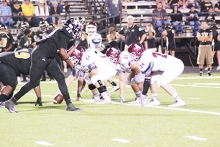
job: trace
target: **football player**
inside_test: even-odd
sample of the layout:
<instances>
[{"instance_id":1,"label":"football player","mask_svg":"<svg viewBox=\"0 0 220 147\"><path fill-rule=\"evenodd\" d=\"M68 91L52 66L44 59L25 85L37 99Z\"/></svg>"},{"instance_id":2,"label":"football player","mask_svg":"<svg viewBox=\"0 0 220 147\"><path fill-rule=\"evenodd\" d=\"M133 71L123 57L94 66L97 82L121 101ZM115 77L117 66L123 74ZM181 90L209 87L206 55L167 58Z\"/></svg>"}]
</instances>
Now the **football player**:
<instances>
[{"instance_id":1,"label":"football player","mask_svg":"<svg viewBox=\"0 0 220 147\"><path fill-rule=\"evenodd\" d=\"M2 86L1 86L0 105L4 106L5 101L11 98L16 87L17 83L17 75L18 77L21 73L24 74L28 74L31 64L31 57L32 49L27 49L17 48L14 52L10 52L6 53L6 52L0 54L0 82L4 85ZM37 100L35 104L35 106L39 104L39 106L42 106L41 98L41 94L39 85L36 85L36 87L34 89L37 96Z\"/></svg>"},{"instance_id":2,"label":"football player","mask_svg":"<svg viewBox=\"0 0 220 147\"><path fill-rule=\"evenodd\" d=\"M138 61L140 71L145 74L145 77L148 77L151 73L151 80L150 80L152 96L153 97L151 102L146 105L151 106L155 106L160 105L160 102L158 98L157 85L161 87L169 94L175 99L175 103L171 105L169 105L170 107L185 106L185 102L181 99L177 92L169 83L172 81L182 73L184 69L184 65L182 61L172 56L156 52L148 51L143 51L143 46L138 43L134 43L129 46L128 51L131 55L133 59ZM146 92L150 86L146 86L148 81L145 78L143 92ZM133 77L134 75L130 76Z\"/></svg>"},{"instance_id":3,"label":"football player","mask_svg":"<svg viewBox=\"0 0 220 147\"><path fill-rule=\"evenodd\" d=\"M14 107L16 100L17 102L20 98L34 87L38 85L39 85L40 79L45 69L52 75L57 82L60 90L62 94L63 95L67 106L66 111L78 111L82 109L77 108L73 105L65 82L65 78L58 65L55 59L54 59L57 53L57 51L60 55L72 69L74 66L71 61L70 61L66 51L67 45L70 39L75 38L78 36L81 28L80 24L73 18L69 18L61 29L54 30L51 34L44 39L36 43L38 46L34 51L32 54L31 63L30 74L30 81L23 86L11 99L5 102L5 107L12 113L16 113L16 111Z\"/></svg>"},{"instance_id":4,"label":"football player","mask_svg":"<svg viewBox=\"0 0 220 147\"><path fill-rule=\"evenodd\" d=\"M42 39L45 39L47 34L46 32L47 30L47 22L45 21L40 21L40 25L39 23L40 29L35 32L35 41L38 41Z\"/></svg>"},{"instance_id":5,"label":"football player","mask_svg":"<svg viewBox=\"0 0 220 147\"><path fill-rule=\"evenodd\" d=\"M14 49L13 40L14 42L14 40L10 32L7 30L5 25L0 25L0 35L3 41L3 44L0 45L0 48L1 52L13 51Z\"/></svg>"}]
</instances>

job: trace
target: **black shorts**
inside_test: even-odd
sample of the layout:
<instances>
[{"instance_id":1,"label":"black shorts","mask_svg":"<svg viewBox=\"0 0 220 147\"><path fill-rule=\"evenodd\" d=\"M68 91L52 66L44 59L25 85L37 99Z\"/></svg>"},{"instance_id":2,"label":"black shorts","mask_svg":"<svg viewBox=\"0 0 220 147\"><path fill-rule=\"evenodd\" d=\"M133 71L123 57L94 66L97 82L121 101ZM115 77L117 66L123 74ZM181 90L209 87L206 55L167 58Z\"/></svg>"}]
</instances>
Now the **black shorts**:
<instances>
[{"instance_id":1,"label":"black shorts","mask_svg":"<svg viewBox=\"0 0 220 147\"><path fill-rule=\"evenodd\" d=\"M169 43L166 49L167 50L171 50L172 51L176 49L176 47L175 43Z\"/></svg>"},{"instance_id":2,"label":"black shorts","mask_svg":"<svg viewBox=\"0 0 220 147\"><path fill-rule=\"evenodd\" d=\"M120 24L120 16L115 16L117 17L111 18L109 19L110 23L119 24Z\"/></svg>"},{"instance_id":3,"label":"black shorts","mask_svg":"<svg viewBox=\"0 0 220 147\"><path fill-rule=\"evenodd\" d=\"M214 51L219 51L220 50L220 46L214 46Z\"/></svg>"},{"instance_id":4,"label":"black shorts","mask_svg":"<svg viewBox=\"0 0 220 147\"><path fill-rule=\"evenodd\" d=\"M3 84L3 85L7 85L11 86L13 90L16 88L17 82L17 76L14 70L14 69L9 66L5 64L0 62L0 82L4 83Z\"/></svg>"}]
</instances>

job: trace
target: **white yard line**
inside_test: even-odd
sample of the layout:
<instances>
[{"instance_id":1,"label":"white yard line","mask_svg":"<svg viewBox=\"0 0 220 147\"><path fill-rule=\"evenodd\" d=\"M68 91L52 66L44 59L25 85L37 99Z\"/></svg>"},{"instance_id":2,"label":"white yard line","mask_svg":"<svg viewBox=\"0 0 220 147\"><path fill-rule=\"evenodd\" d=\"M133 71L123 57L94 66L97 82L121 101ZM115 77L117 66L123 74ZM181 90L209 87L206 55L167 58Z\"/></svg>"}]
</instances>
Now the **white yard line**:
<instances>
[{"instance_id":1,"label":"white yard line","mask_svg":"<svg viewBox=\"0 0 220 147\"><path fill-rule=\"evenodd\" d=\"M36 141L33 143L46 146L51 146L54 145L50 143L45 141Z\"/></svg>"},{"instance_id":2,"label":"white yard line","mask_svg":"<svg viewBox=\"0 0 220 147\"><path fill-rule=\"evenodd\" d=\"M131 141L125 140L127 139L114 138L111 140L123 143L129 143Z\"/></svg>"},{"instance_id":3,"label":"white yard line","mask_svg":"<svg viewBox=\"0 0 220 147\"><path fill-rule=\"evenodd\" d=\"M196 136L186 136L186 138L193 139L193 140L204 141L208 139Z\"/></svg>"},{"instance_id":4,"label":"white yard line","mask_svg":"<svg viewBox=\"0 0 220 147\"><path fill-rule=\"evenodd\" d=\"M146 107L153 108L161 109L172 110L178 111L189 112L194 113L207 114L220 116L220 112L205 111L201 110L195 110L183 108L174 108L159 106L148 106ZM50 97L50 98L52 97L53 99L54 95L43 95L42 94L43 98ZM140 107L141 106L135 105L130 104L124 103L121 105L136 106ZM121 104L118 102L114 102L113 100L112 104L117 104L117 105ZM27 95L30 95L35 96L35 94L33 93L27 93ZM75 100L75 98L70 98L73 100ZM86 99L82 100L85 102L84 100ZM52 103L52 98L51 101Z\"/></svg>"}]
</instances>

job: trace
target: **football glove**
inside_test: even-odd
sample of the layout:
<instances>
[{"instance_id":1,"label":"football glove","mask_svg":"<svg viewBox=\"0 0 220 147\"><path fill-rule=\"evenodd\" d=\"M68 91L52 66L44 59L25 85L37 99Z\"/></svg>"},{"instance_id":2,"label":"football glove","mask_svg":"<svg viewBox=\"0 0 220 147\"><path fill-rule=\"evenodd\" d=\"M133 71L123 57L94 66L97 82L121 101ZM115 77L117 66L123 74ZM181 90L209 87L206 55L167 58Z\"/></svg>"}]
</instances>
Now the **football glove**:
<instances>
[{"instance_id":1,"label":"football glove","mask_svg":"<svg viewBox=\"0 0 220 147\"><path fill-rule=\"evenodd\" d=\"M40 105L38 106L42 106L42 103L41 98L37 98L36 103L35 101L35 106Z\"/></svg>"}]
</instances>

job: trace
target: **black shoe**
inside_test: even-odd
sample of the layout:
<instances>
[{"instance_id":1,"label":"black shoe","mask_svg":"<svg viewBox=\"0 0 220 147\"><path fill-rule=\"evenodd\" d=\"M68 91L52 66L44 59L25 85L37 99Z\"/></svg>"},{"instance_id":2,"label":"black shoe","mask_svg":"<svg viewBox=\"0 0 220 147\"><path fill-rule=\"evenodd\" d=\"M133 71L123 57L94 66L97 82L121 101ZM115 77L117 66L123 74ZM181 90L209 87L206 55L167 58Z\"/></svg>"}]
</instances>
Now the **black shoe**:
<instances>
[{"instance_id":1,"label":"black shoe","mask_svg":"<svg viewBox=\"0 0 220 147\"><path fill-rule=\"evenodd\" d=\"M204 74L201 72L200 71L199 76L202 76Z\"/></svg>"},{"instance_id":2,"label":"black shoe","mask_svg":"<svg viewBox=\"0 0 220 147\"><path fill-rule=\"evenodd\" d=\"M41 81L46 81L46 79L41 79Z\"/></svg>"},{"instance_id":3,"label":"black shoe","mask_svg":"<svg viewBox=\"0 0 220 147\"><path fill-rule=\"evenodd\" d=\"M212 76L211 72L206 73L209 75L207 76Z\"/></svg>"},{"instance_id":4,"label":"black shoe","mask_svg":"<svg viewBox=\"0 0 220 147\"><path fill-rule=\"evenodd\" d=\"M5 102L0 102L0 108L5 108Z\"/></svg>"},{"instance_id":5,"label":"black shoe","mask_svg":"<svg viewBox=\"0 0 220 147\"><path fill-rule=\"evenodd\" d=\"M66 111L83 111L81 110L83 109L77 108L71 103L69 103L66 109Z\"/></svg>"},{"instance_id":6,"label":"black shoe","mask_svg":"<svg viewBox=\"0 0 220 147\"><path fill-rule=\"evenodd\" d=\"M15 107L14 109L15 103L11 100L9 100L5 102L5 108L7 108L8 109L10 113L17 113Z\"/></svg>"}]
</instances>

